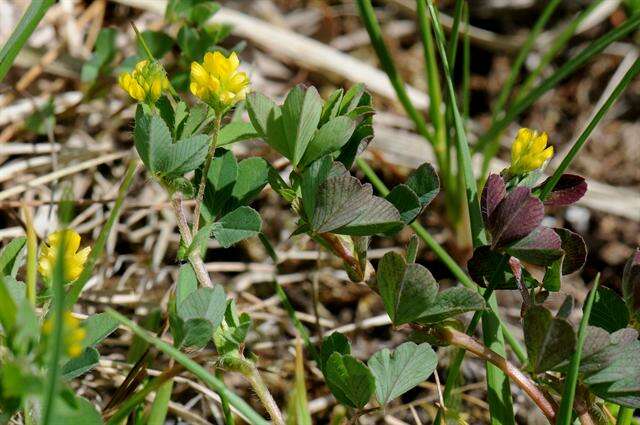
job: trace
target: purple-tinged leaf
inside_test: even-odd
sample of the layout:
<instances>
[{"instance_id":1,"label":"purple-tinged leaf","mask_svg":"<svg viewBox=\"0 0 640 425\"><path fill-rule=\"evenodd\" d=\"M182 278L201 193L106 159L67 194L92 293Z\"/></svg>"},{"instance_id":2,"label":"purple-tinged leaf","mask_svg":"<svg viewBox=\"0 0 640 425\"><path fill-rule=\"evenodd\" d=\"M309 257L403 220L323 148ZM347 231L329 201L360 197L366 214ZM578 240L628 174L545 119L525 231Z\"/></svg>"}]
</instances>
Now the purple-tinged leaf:
<instances>
[{"instance_id":1,"label":"purple-tinged leaf","mask_svg":"<svg viewBox=\"0 0 640 425\"><path fill-rule=\"evenodd\" d=\"M484 222L488 223L489 218L496 208L506 195L506 187L503 178L497 174L490 174L486 182L481 197L481 211Z\"/></svg>"},{"instance_id":2,"label":"purple-tinged leaf","mask_svg":"<svg viewBox=\"0 0 640 425\"><path fill-rule=\"evenodd\" d=\"M563 228L554 228L555 233L557 233L561 240L561 247L565 254L562 264L562 274L565 275L572 273L580 269L585 264L587 253L587 247L582 237L578 234Z\"/></svg>"},{"instance_id":3,"label":"purple-tinged leaf","mask_svg":"<svg viewBox=\"0 0 640 425\"><path fill-rule=\"evenodd\" d=\"M486 287L493 285L494 289L517 289L517 285L512 271L508 263L509 255L491 250L491 246L481 246L476 248L471 259L468 261L467 266L471 278L479 285ZM528 273L526 269L522 269L522 280L526 287L533 287L538 285L538 282Z\"/></svg>"},{"instance_id":4,"label":"purple-tinged leaf","mask_svg":"<svg viewBox=\"0 0 640 425\"><path fill-rule=\"evenodd\" d=\"M626 263L623 273L622 282L622 292L627 306L633 315L637 317L640 312L640 249L637 249L630 259Z\"/></svg>"},{"instance_id":5,"label":"purple-tinged leaf","mask_svg":"<svg viewBox=\"0 0 640 425\"><path fill-rule=\"evenodd\" d=\"M528 235L509 246L506 250L507 253L525 262L539 265L548 266L554 261L562 257L563 253L561 246L561 237L553 230L543 226L539 226Z\"/></svg>"},{"instance_id":6,"label":"purple-tinged leaf","mask_svg":"<svg viewBox=\"0 0 640 425\"><path fill-rule=\"evenodd\" d=\"M583 197L587 190L587 184L584 178L580 176L571 174L563 174L552 191L544 202L545 205L550 206L565 206L573 204ZM549 179L548 179L538 186L540 188L544 187Z\"/></svg>"},{"instance_id":7,"label":"purple-tinged leaf","mask_svg":"<svg viewBox=\"0 0 640 425\"><path fill-rule=\"evenodd\" d=\"M520 187L516 187L502 200L489 216L488 225L488 229L492 237L492 248L499 248L503 247L526 236L539 226L544 216L544 207L541 201L532 195L530 188Z\"/></svg>"}]
</instances>

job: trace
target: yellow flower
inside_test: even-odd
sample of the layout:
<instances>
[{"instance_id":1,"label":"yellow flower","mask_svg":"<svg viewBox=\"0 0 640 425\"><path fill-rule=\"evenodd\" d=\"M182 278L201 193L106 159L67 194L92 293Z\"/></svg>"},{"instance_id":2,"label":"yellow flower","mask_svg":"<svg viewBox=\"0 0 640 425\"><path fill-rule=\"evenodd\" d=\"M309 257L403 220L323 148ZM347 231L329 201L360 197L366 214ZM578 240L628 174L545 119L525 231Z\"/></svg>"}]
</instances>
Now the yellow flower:
<instances>
[{"instance_id":1,"label":"yellow flower","mask_svg":"<svg viewBox=\"0 0 640 425\"><path fill-rule=\"evenodd\" d=\"M192 62L191 67L191 76L190 91L196 96L208 104L218 112L221 112L232 106L239 101L244 100L248 91L250 82L246 73L238 71L239 64L239 60L235 52L231 53L228 58L219 52L209 52L205 54L203 63Z\"/></svg>"},{"instance_id":2,"label":"yellow flower","mask_svg":"<svg viewBox=\"0 0 640 425\"><path fill-rule=\"evenodd\" d=\"M72 358L80 355L83 350L83 342L86 335L86 330L81 326L81 322L69 312L65 312L63 318L63 340L67 355ZM53 330L53 321L51 317L43 323L42 330L43 334L49 336Z\"/></svg>"},{"instance_id":3,"label":"yellow flower","mask_svg":"<svg viewBox=\"0 0 640 425\"><path fill-rule=\"evenodd\" d=\"M43 246L39 257L38 268L39 273L47 279L51 279L53 274L57 256L60 245L64 241L63 253L64 277L65 282L71 282L78 278L83 269L85 263L91 250L90 246L78 251L81 239L78 233L71 229L67 229L53 233L47 238L47 242Z\"/></svg>"},{"instance_id":4,"label":"yellow flower","mask_svg":"<svg viewBox=\"0 0 640 425\"><path fill-rule=\"evenodd\" d=\"M548 135L545 132L539 133L533 130L525 128L521 128L518 132L515 140L512 145L511 154L511 165L509 169L510 174L515 175L524 174L539 168L544 164L544 162L553 156L553 146L547 146Z\"/></svg>"},{"instance_id":5,"label":"yellow flower","mask_svg":"<svg viewBox=\"0 0 640 425\"><path fill-rule=\"evenodd\" d=\"M146 59L137 63L134 70L130 73L122 73L119 77L119 84L130 96L138 101L152 104L157 101L164 91L169 90L169 83L164 70L160 64L156 62L150 62Z\"/></svg>"}]
</instances>

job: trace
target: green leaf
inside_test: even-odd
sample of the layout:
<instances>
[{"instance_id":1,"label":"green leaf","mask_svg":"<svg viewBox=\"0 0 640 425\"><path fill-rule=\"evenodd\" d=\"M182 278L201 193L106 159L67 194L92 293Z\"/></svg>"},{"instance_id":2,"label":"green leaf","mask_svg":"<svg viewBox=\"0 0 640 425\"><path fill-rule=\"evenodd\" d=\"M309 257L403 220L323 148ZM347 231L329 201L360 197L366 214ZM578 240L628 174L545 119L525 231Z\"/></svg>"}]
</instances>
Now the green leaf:
<instances>
[{"instance_id":1,"label":"green leaf","mask_svg":"<svg viewBox=\"0 0 640 425\"><path fill-rule=\"evenodd\" d=\"M345 355L351 354L351 345L348 339L344 335L339 332L334 332L327 336L323 339L319 357L320 363L319 365L320 369L324 371L327 363L331 355L335 352Z\"/></svg>"},{"instance_id":2,"label":"green leaf","mask_svg":"<svg viewBox=\"0 0 640 425\"><path fill-rule=\"evenodd\" d=\"M334 90L325 103L324 103L319 124L321 126L323 125L331 119L337 116L340 108L340 104L344 93L344 91L341 87L340 89Z\"/></svg>"},{"instance_id":3,"label":"green leaf","mask_svg":"<svg viewBox=\"0 0 640 425\"><path fill-rule=\"evenodd\" d=\"M204 200L201 206L201 214L204 219L205 223L210 223L218 217L231 197L238 177L238 164L232 151L217 150L215 156L212 160L208 173L205 189ZM200 176L196 179L199 180Z\"/></svg>"},{"instance_id":4,"label":"green leaf","mask_svg":"<svg viewBox=\"0 0 640 425\"><path fill-rule=\"evenodd\" d=\"M252 124L255 129L265 140L269 145L285 157L292 160L293 156L293 152L285 134L283 121L282 110L275 103L265 96L259 93L252 93L247 97L246 104L248 113Z\"/></svg>"},{"instance_id":5,"label":"green leaf","mask_svg":"<svg viewBox=\"0 0 640 425\"><path fill-rule=\"evenodd\" d=\"M423 207L427 206L436 196L439 192L440 188L439 178L435 170L432 165L428 163L424 163L412 172L407 179L406 185L414 191L418 196Z\"/></svg>"},{"instance_id":6,"label":"green leaf","mask_svg":"<svg viewBox=\"0 0 640 425\"><path fill-rule=\"evenodd\" d=\"M355 358L350 355L345 355L335 352L328 359L325 369L325 377L328 387L339 402L348 406L356 408L363 408L368 402L375 389L375 379L371 372L367 366Z\"/></svg>"},{"instance_id":7,"label":"green leaf","mask_svg":"<svg viewBox=\"0 0 640 425\"><path fill-rule=\"evenodd\" d=\"M355 129L355 121L345 116L340 116L330 120L317 130L308 145L300 163L300 167L305 167L315 160L327 154L337 151L345 145L349 140Z\"/></svg>"},{"instance_id":8,"label":"green leaf","mask_svg":"<svg viewBox=\"0 0 640 425\"><path fill-rule=\"evenodd\" d=\"M83 347L90 347L95 346L104 340L109 335L117 329L118 323L115 319L106 313L98 313L100 314L95 314L89 317L82 322L82 326L86 332L83 342Z\"/></svg>"},{"instance_id":9,"label":"green leaf","mask_svg":"<svg viewBox=\"0 0 640 425\"><path fill-rule=\"evenodd\" d=\"M333 163L329 155L327 155L311 163L303 172L300 186L302 195L302 199L304 211L308 220L311 221L314 215L314 211L316 206L316 195L318 190L318 186L326 180L332 168Z\"/></svg>"},{"instance_id":10,"label":"green leaf","mask_svg":"<svg viewBox=\"0 0 640 425\"><path fill-rule=\"evenodd\" d=\"M589 320L589 325L601 328L611 333L627 327L630 319L628 310L623 299L611 289L602 286L597 289Z\"/></svg>"},{"instance_id":11,"label":"green leaf","mask_svg":"<svg viewBox=\"0 0 640 425\"><path fill-rule=\"evenodd\" d=\"M544 372L552 369L564 361L570 358L573 353L576 343L576 336L572 326L566 319L552 317L550 311L541 306L534 306L526 311L523 321L523 325L525 344L527 348L529 362L529 366L533 372L538 373Z\"/></svg>"},{"instance_id":12,"label":"green leaf","mask_svg":"<svg viewBox=\"0 0 640 425\"><path fill-rule=\"evenodd\" d=\"M151 52L152 56L157 59L160 59L173 48L174 42L173 38L172 38L163 31L144 30L140 35L145 42ZM146 57L146 53L141 42L137 39L138 55L142 57Z\"/></svg>"},{"instance_id":13,"label":"green leaf","mask_svg":"<svg viewBox=\"0 0 640 425\"><path fill-rule=\"evenodd\" d=\"M257 157L251 157L243 160L238 164L238 170L237 179L231 194L232 202L226 206L225 211L228 212L238 207L248 205L253 199L259 195L262 190L266 185L268 181L269 165L264 159Z\"/></svg>"},{"instance_id":14,"label":"green leaf","mask_svg":"<svg viewBox=\"0 0 640 425\"><path fill-rule=\"evenodd\" d=\"M258 134L251 123L239 121L233 121L221 128L219 133L217 146L221 147L227 145L237 142L257 138Z\"/></svg>"},{"instance_id":15,"label":"green leaf","mask_svg":"<svg viewBox=\"0 0 640 425\"><path fill-rule=\"evenodd\" d=\"M310 141L315 134L322 110L323 102L314 86L304 90L299 86L295 86L288 94L282 107L282 123L287 143L289 147L288 152L292 153L291 161L294 168L298 165L304 154Z\"/></svg>"},{"instance_id":16,"label":"green leaf","mask_svg":"<svg viewBox=\"0 0 640 425\"><path fill-rule=\"evenodd\" d=\"M224 319L221 324L216 330L214 334L214 341L218 354L222 356L238 350L244 342L252 323L250 316L245 313L238 315L236 307L235 301L232 299L227 301L227 306L225 312Z\"/></svg>"},{"instance_id":17,"label":"green leaf","mask_svg":"<svg viewBox=\"0 0 640 425\"><path fill-rule=\"evenodd\" d=\"M364 236L382 233L392 233L399 230L403 225L400 219L400 215L396 208L389 202L372 194L371 185L362 185L357 178L347 175L343 176L329 177L319 186L316 196L316 205L311 224L313 230L319 233L330 232L349 235Z\"/></svg>"},{"instance_id":18,"label":"green leaf","mask_svg":"<svg viewBox=\"0 0 640 425\"><path fill-rule=\"evenodd\" d=\"M427 307L436 299L439 286L429 271L424 266L417 264L411 264L407 265L404 259L400 254L393 252L387 252L378 265L377 278L378 288L387 312L395 325L408 323L422 316Z\"/></svg>"},{"instance_id":19,"label":"green leaf","mask_svg":"<svg viewBox=\"0 0 640 425\"><path fill-rule=\"evenodd\" d=\"M378 351L368 360L368 365L375 379L376 387L376 397L383 406L416 386L428 378L436 368L438 360L437 355L429 345L425 343L418 345L413 342L406 342L396 348L393 353L387 348Z\"/></svg>"},{"instance_id":20,"label":"green leaf","mask_svg":"<svg viewBox=\"0 0 640 425\"><path fill-rule=\"evenodd\" d=\"M179 347L194 347L200 349L205 347L212 338L215 329L208 320L201 318L194 318L183 322L182 326L179 333L179 337L176 342Z\"/></svg>"},{"instance_id":21,"label":"green leaf","mask_svg":"<svg viewBox=\"0 0 640 425\"><path fill-rule=\"evenodd\" d=\"M556 292L560 291L561 287L562 266L564 258L564 256L556 260L548 267L546 269L543 279L543 287L547 290L552 292Z\"/></svg>"},{"instance_id":22,"label":"green leaf","mask_svg":"<svg viewBox=\"0 0 640 425\"><path fill-rule=\"evenodd\" d=\"M199 234L206 229L206 234L212 234L219 243L225 248L227 248L240 241L257 235L261 229L261 219L259 214L253 208L242 206L224 216L217 222L211 224L209 229L206 225L197 233Z\"/></svg>"},{"instance_id":23,"label":"green leaf","mask_svg":"<svg viewBox=\"0 0 640 425\"><path fill-rule=\"evenodd\" d=\"M19 261L23 248L26 243L26 237L17 237L7 244L0 252L0 275L15 277L20 260Z\"/></svg>"},{"instance_id":24,"label":"green leaf","mask_svg":"<svg viewBox=\"0 0 640 425\"><path fill-rule=\"evenodd\" d=\"M482 296L476 291L462 287L451 287L437 294L433 303L427 306L423 313L417 320L421 323L437 323L466 312L482 310L486 308L486 304Z\"/></svg>"},{"instance_id":25,"label":"green leaf","mask_svg":"<svg viewBox=\"0 0 640 425\"><path fill-rule=\"evenodd\" d=\"M162 158L157 171L166 176L173 176L177 177L194 170L204 162L209 146L209 138L205 135L196 135L169 145L167 150L162 152Z\"/></svg>"},{"instance_id":26,"label":"green leaf","mask_svg":"<svg viewBox=\"0 0 640 425\"><path fill-rule=\"evenodd\" d=\"M99 364L100 354L94 347L87 347L82 353L81 355L70 360L65 363L62 368L62 379L69 380L76 378L93 369ZM111 320L115 320L112 317Z\"/></svg>"},{"instance_id":27,"label":"green leaf","mask_svg":"<svg viewBox=\"0 0 640 425\"><path fill-rule=\"evenodd\" d=\"M176 286L176 304L179 305L190 295L197 290L198 284L195 272L192 267L190 263L186 263L179 267L178 280Z\"/></svg>"},{"instance_id":28,"label":"green leaf","mask_svg":"<svg viewBox=\"0 0 640 425\"><path fill-rule=\"evenodd\" d=\"M72 405L61 399L58 400L56 404L56 408L51 417L51 424L80 425L102 425L103 423L101 415L89 401L81 397L76 397Z\"/></svg>"},{"instance_id":29,"label":"green leaf","mask_svg":"<svg viewBox=\"0 0 640 425\"><path fill-rule=\"evenodd\" d=\"M401 220L406 224L411 223L420 213L422 209L422 205L420 200L414 191L405 184L399 184L392 189L385 199L393 204L400 213Z\"/></svg>"},{"instance_id":30,"label":"green leaf","mask_svg":"<svg viewBox=\"0 0 640 425\"><path fill-rule=\"evenodd\" d=\"M189 113L185 120L180 133L179 133L181 138L185 138L199 133L199 130L203 127L203 123L208 121L208 114L209 110L207 105L203 103L198 103L189 109Z\"/></svg>"},{"instance_id":31,"label":"green leaf","mask_svg":"<svg viewBox=\"0 0 640 425\"><path fill-rule=\"evenodd\" d=\"M116 37L117 31L113 28L102 28L99 33L94 47L94 51L91 58L87 62L83 64L81 72L81 81L84 83L93 82L104 72L115 56L116 51Z\"/></svg>"},{"instance_id":32,"label":"green leaf","mask_svg":"<svg viewBox=\"0 0 640 425\"><path fill-rule=\"evenodd\" d=\"M226 307L226 296L223 289L219 284L212 288L200 288L188 295L184 301L177 306L177 311L180 318L186 321L193 319L204 319L211 323L213 329L217 328L220 324L223 318Z\"/></svg>"},{"instance_id":33,"label":"green leaf","mask_svg":"<svg viewBox=\"0 0 640 425\"><path fill-rule=\"evenodd\" d=\"M5 333L10 332L15 324L16 306L7 283L7 278L0 274L0 323L1 323Z\"/></svg>"}]
</instances>

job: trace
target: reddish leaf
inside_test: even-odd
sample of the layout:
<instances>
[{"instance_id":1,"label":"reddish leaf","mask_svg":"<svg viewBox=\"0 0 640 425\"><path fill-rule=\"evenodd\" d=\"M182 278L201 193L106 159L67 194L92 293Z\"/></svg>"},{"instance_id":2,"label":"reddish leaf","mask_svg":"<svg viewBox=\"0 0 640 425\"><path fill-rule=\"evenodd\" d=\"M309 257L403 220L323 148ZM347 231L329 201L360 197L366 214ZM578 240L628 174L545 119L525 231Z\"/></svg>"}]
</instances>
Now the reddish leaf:
<instances>
[{"instance_id":1,"label":"reddish leaf","mask_svg":"<svg viewBox=\"0 0 640 425\"><path fill-rule=\"evenodd\" d=\"M497 174L490 174L486 182L481 197L481 211L484 222L488 223L489 216L493 213L496 208L506 195L506 190L505 183L502 177Z\"/></svg>"},{"instance_id":2,"label":"reddish leaf","mask_svg":"<svg viewBox=\"0 0 640 425\"><path fill-rule=\"evenodd\" d=\"M563 228L556 228L553 230L557 233L561 240L561 247L565 254L562 265L562 274L565 275L572 273L580 269L586 261L587 251L586 245L582 237L578 234Z\"/></svg>"},{"instance_id":3,"label":"reddish leaf","mask_svg":"<svg viewBox=\"0 0 640 425\"><path fill-rule=\"evenodd\" d=\"M488 219L488 229L492 237L492 244L493 248L500 248L526 236L539 226L544 216L544 207L541 201L537 198L532 196L530 188L524 187L516 187L500 202Z\"/></svg>"},{"instance_id":4,"label":"reddish leaf","mask_svg":"<svg viewBox=\"0 0 640 425\"><path fill-rule=\"evenodd\" d=\"M545 205L552 206L564 206L573 204L583 197L587 190L587 184L584 178L580 176L571 174L563 174L552 191L544 202ZM548 180L547 178L539 187L544 187Z\"/></svg>"},{"instance_id":5,"label":"reddish leaf","mask_svg":"<svg viewBox=\"0 0 640 425\"><path fill-rule=\"evenodd\" d=\"M553 230L543 226L539 226L528 235L509 246L506 250L507 253L525 262L545 266L549 265L554 261L562 257L563 253L561 246L561 237Z\"/></svg>"}]
</instances>

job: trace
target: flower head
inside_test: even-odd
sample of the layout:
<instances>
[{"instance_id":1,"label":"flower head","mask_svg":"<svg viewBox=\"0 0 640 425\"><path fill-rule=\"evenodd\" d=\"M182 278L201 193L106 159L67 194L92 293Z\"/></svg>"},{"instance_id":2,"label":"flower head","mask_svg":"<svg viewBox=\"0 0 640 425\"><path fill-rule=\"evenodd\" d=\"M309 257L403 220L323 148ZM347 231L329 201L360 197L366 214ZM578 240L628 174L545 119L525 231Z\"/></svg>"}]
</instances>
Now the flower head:
<instances>
[{"instance_id":1,"label":"flower head","mask_svg":"<svg viewBox=\"0 0 640 425\"><path fill-rule=\"evenodd\" d=\"M78 356L82 353L83 347L83 341L86 335L86 330L81 326L81 322L69 312L65 312L63 318L63 330L62 332L64 344L68 356L73 358ZM43 323L42 330L43 334L48 336L53 332L53 321L51 317Z\"/></svg>"},{"instance_id":2,"label":"flower head","mask_svg":"<svg viewBox=\"0 0 640 425\"><path fill-rule=\"evenodd\" d=\"M46 244L42 247L38 264L38 269L41 275L50 280L53 274L58 253L61 244L64 243L63 252L64 278L65 282L71 282L78 278L83 269L85 263L91 250L90 246L78 251L81 239L78 233L71 229L67 229L50 234L47 240Z\"/></svg>"},{"instance_id":3,"label":"flower head","mask_svg":"<svg viewBox=\"0 0 640 425\"><path fill-rule=\"evenodd\" d=\"M157 101L164 91L168 90L169 84L165 71L159 63L154 61L142 60L136 64L134 70L130 73L122 73L119 77L119 84L130 96L138 101L152 104Z\"/></svg>"},{"instance_id":4,"label":"flower head","mask_svg":"<svg viewBox=\"0 0 640 425\"><path fill-rule=\"evenodd\" d=\"M511 154L511 165L509 169L510 174L515 175L524 174L539 168L544 164L544 162L553 156L553 146L547 146L548 135L545 132L539 133L533 130L525 128L521 128L518 133L515 140L512 145Z\"/></svg>"},{"instance_id":5,"label":"flower head","mask_svg":"<svg viewBox=\"0 0 640 425\"><path fill-rule=\"evenodd\" d=\"M191 76L190 91L196 96L208 104L218 112L223 111L233 106L237 102L245 99L250 81L246 73L238 71L239 64L239 60L235 52L232 52L228 58L219 52L209 52L205 54L203 63L192 62L191 67Z\"/></svg>"}]
</instances>

